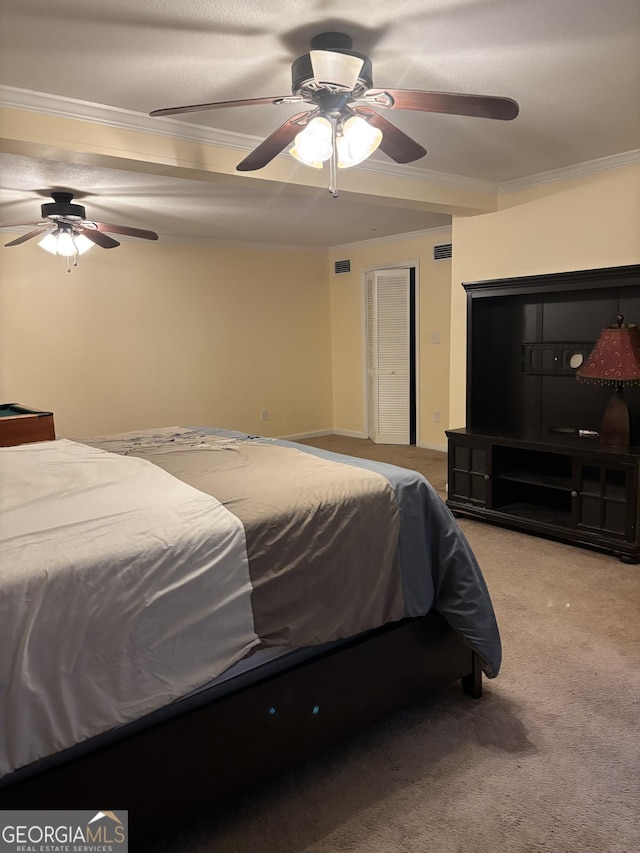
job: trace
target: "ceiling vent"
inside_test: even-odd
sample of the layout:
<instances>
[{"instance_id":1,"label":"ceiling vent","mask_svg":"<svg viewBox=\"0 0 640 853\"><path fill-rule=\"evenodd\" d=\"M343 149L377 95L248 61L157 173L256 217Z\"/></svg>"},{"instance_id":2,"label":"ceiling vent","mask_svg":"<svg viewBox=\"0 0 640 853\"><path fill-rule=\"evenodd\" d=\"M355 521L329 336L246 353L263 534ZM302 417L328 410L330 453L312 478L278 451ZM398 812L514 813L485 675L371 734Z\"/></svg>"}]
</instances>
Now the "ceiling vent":
<instances>
[{"instance_id":1,"label":"ceiling vent","mask_svg":"<svg viewBox=\"0 0 640 853\"><path fill-rule=\"evenodd\" d=\"M445 244L435 245L433 249L433 260L438 261L452 258L452 243L447 243Z\"/></svg>"},{"instance_id":2,"label":"ceiling vent","mask_svg":"<svg viewBox=\"0 0 640 853\"><path fill-rule=\"evenodd\" d=\"M349 259L334 261L334 274L338 275L352 272L351 271L351 260Z\"/></svg>"}]
</instances>

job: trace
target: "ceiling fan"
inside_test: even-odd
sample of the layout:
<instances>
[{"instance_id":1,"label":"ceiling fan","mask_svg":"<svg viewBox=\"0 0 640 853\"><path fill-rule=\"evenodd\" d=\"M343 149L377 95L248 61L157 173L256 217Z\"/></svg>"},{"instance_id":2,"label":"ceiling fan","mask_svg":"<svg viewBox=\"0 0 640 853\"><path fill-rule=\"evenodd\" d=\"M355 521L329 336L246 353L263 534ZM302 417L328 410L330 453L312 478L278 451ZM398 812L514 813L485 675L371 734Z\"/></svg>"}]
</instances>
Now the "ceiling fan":
<instances>
[{"instance_id":1,"label":"ceiling fan","mask_svg":"<svg viewBox=\"0 0 640 853\"><path fill-rule=\"evenodd\" d=\"M335 197L335 168L351 166L363 161L378 148L397 163L410 163L426 155L426 149L381 115L377 109L409 110L512 121L518 115L519 106L513 99L503 97L401 89L373 88L371 58L352 50L352 38L345 33L325 32L311 38L311 51L299 57L292 64L292 95L266 97L191 105L154 110L150 116L165 116L241 106L291 103L302 105L305 109L289 118L235 167L239 172L261 169L293 142L290 154L308 165L320 167L328 160L331 171L330 190Z\"/></svg>"},{"instance_id":2,"label":"ceiling fan","mask_svg":"<svg viewBox=\"0 0 640 853\"><path fill-rule=\"evenodd\" d=\"M152 231L90 220L87 219L84 206L72 203L73 193L59 191L50 193L54 202L41 204L41 214L44 222L36 223L18 223L0 227L22 227L26 225L36 225L35 229L5 244L6 247L16 246L42 234L39 245L52 253L67 256L69 272L70 270L69 259L74 257L73 265L77 266L77 255L82 254L94 245L107 249L116 247L121 244L106 232L120 234L150 240L158 240L158 234Z\"/></svg>"}]
</instances>

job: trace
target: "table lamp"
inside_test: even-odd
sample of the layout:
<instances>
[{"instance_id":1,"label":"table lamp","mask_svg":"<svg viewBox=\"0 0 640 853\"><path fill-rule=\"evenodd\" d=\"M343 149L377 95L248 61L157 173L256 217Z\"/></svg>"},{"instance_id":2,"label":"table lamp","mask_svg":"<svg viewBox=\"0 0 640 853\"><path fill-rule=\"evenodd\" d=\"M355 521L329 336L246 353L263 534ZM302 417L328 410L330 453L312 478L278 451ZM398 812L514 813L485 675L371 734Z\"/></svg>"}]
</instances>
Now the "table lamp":
<instances>
[{"instance_id":1,"label":"table lamp","mask_svg":"<svg viewBox=\"0 0 640 853\"><path fill-rule=\"evenodd\" d=\"M630 446L630 422L628 406L623 394L623 385L640 385L640 332L636 325L624 324L622 315L617 315L617 323L603 329L591 353L577 372L576 377L581 382L613 386L615 390L603 417L600 433L600 443L604 445L617 446Z\"/></svg>"}]
</instances>

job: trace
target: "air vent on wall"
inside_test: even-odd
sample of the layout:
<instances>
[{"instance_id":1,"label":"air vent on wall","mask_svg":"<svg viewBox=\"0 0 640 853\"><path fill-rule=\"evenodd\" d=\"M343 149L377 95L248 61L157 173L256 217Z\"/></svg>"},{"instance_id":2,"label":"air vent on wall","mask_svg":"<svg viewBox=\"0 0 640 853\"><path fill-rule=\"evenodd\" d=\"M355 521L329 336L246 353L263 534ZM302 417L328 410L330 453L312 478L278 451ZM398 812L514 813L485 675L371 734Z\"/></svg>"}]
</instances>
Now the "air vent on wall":
<instances>
[{"instance_id":1,"label":"air vent on wall","mask_svg":"<svg viewBox=\"0 0 640 853\"><path fill-rule=\"evenodd\" d=\"M433 257L434 261L444 260L452 258L452 244L450 243L445 244L435 245L433 249Z\"/></svg>"},{"instance_id":2,"label":"air vent on wall","mask_svg":"<svg viewBox=\"0 0 640 853\"><path fill-rule=\"evenodd\" d=\"M334 274L338 275L340 274L351 273L351 260L349 259L334 261Z\"/></svg>"}]
</instances>

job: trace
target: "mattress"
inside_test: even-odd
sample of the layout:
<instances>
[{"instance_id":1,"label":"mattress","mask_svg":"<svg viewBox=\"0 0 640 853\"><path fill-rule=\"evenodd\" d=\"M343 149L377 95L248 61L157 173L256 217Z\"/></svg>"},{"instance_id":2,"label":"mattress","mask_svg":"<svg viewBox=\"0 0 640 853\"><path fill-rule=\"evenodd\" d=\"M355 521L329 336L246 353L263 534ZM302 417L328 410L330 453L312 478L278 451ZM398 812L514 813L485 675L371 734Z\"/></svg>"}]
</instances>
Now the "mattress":
<instances>
[{"instance_id":1,"label":"mattress","mask_svg":"<svg viewBox=\"0 0 640 853\"><path fill-rule=\"evenodd\" d=\"M325 452L287 442L204 428L170 427L74 442L63 439L1 450L0 602L3 642L0 651L0 776L139 719L208 685L259 650L273 649L276 656L300 648L320 647L436 607L479 656L489 678L498 674L501 656L500 639L490 598L476 559L444 503L421 475L400 468Z\"/></svg>"}]
</instances>

